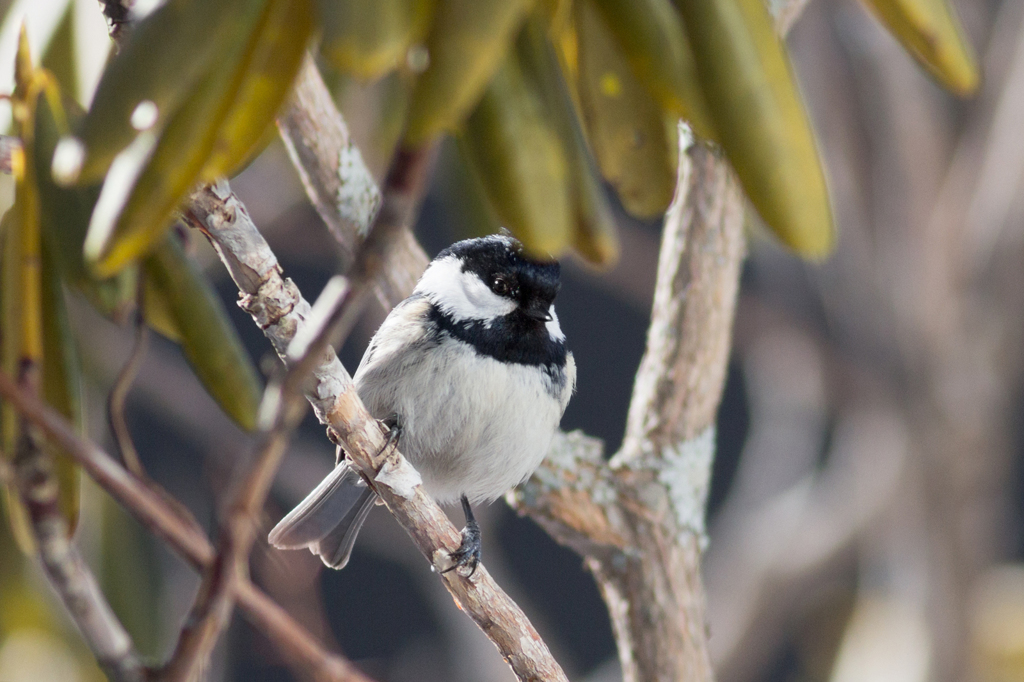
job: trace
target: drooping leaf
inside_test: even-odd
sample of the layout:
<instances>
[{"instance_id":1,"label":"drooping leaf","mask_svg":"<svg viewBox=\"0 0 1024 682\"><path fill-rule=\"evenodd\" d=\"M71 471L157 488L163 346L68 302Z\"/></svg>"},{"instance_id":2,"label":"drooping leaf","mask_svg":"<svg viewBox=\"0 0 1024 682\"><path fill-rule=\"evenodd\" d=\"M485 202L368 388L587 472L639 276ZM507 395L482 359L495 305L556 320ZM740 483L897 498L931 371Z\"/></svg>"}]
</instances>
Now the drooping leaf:
<instances>
[{"instance_id":1,"label":"drooping leaf","mask_svg":"<svg viewBox=\"0 0 1024 682\"><path fill-rule=\"evenodd\" d=\"M81 399L82 379L78 353L65 306L64 295L55 260L45 242L42 250L43 262L43 368L42 396L46 403L55 409L71 422L80 431L83 425L83 415ZM55 472L59 488L58 504L62 515L69 524L69 531L73 531L77 523L80 504L80 471L72 458L60 449L47 443L54 456Z\"/></svg>"},{"instance_id":2,"label":"drooping leaf","mask_svg":"<svg viewBox=\"0 0 1024 682\"><path fill-rule=\"evenodd\" d=\"M966 96L976 92L980 79L976 57L964 34L954 9L948 0L864 0L868 6L911 55L943 86L957 95Z\"/></svg>"},{"instance_id":3,"label":"drooping leaf","mask_svg":"<svg viewBox=\"0 0 1024 682\"><path fill-rule=\"evenodd\" d=\"M618 257L618 239L614 218L604 191L597 177L596 164L586 144L580 122L557 58L540 17L536 14L528 20L517 40L516 54L521 64L528 87L539 94L547 116L553 123L565 146L569 167L573 216L572 246L585 258L595 265L608 266Z\"/></svg>"},{"instance_id":4,"label":"drooping leaf","mask_svg":"<svg viewBox=\"0 0 1024 682\"><path fill-rule=\"evenodd\" d=\"M404 144L409 147L418 147L428 143L442 132L455 130L469 114L505 56L517 30L532 4L532 0L438 0L431 29L426 42L429 59L426 69L417 79L412 93Z\"/></svg>"},{"instance_id":5,"label":"drooping leaf","mask_svg":"<svg viewBox=\"0 0 1024 682\"><path fill-rule=\"evenodd\" d=\"M231 172L248 159L265 134L293 81L313 29L312 10L308 0L252 0L261 4L259 14L248 35L221 55L218 64L203 75L188 98L170 116L162 132L143 131L112 165L89 225L85 246L85 256L99 276L111 276L145 253L170 226L173 213L197 182L207 182Z\"/></svg>"},{"instance_id":6,"label":"drooping leaf","mask_svg":"<svg viewBox=\"0 0 1024 682\"><path fill-rule=\"evenodd\" d=\"M257 30L250 40L230 102L230 106L219 126L213 152L202 172L201 181L212 181L222 176L234 176L254 155L254 148L267 143L266 131L274 131L274 120L291 88L315 28L314 13L311 0L270 0Z\"/></svg>"},{"instance_id":7,"label":"drooping leaf","mask_svg":"<svg viewBox=\"0 0 1024 682\"><path fill-rule=\"evenodd\" d=\"M638 217L651 218L664 212L671 201L675 189L677 153L675 117L665 114L648 90L637 80L603 19L589 0L581 0L574 4L578 45L578 76L577 87L588 139L603 176L615 189L625 209Z\"/></svg>"},{"instance_id":8,"label":"drooping leaf","mask_svg":"<svg viewBox=\"0 0 1024 682\"><path fill-rule=\"evenodd\" d=\"M361 79L375 79L397 68L406 60L411 47L425 38L434 7L434 0L318 0L317 7L323 31L320 51L339 70Z\"/></svg>"},{"instance_id":9,"label":"drooping leaf","mask_svg":"<svg viewBox=\"0 0 1024 682\"><path fill-rule=\"evenodd\" d=\"M21 248L17 217L21 207L16 206L8 211L0 224L0 368L7 376L17 377L20 353L20 331L22 327L22 302L20 296L20 273ZM27 511L21 501L20 496L13 482L3 483L3 497L8 522L15 540L20 549L27 554L34 553L34 543ZM9 462L13 461L20 431L19 415L11 405L0 399L0 454Z\"/></svg>"},{"instance_id":10,"label":"drooping leaf","mask_svg":"<svg viewBox=\"0 0 1024 682\"><path fill-rule=\"evenodd\" d=\"M686 36L679 13L670 0L592 0L637 77L648 89L662 108L688 121L697 134L708 139L714 139L713 124L703 99L691 46Z\"/></svg>"},{"instance_id":11,"label":"drooping leaf","mask_svg":"<svg viewBox=\"0 0 1024 682\"><path fill-rule=\"evenodd\" d=\"M182 349L203 385L230 417L247 430L254 429L262 392L257 372L223 306L194 261L187 256L175 235L167 234L144 262L143 269L146 277L165 300L170 314L181 335Z\"/></svg>"},{"instance_id":12,"label":"drooping leaf","mask_svg":"<svg viewBox=\"0 0 1024 682\"><path fill-rule=\"evenodd\" d=\"M158 134L183 101L191 97L198 83L212 70L231 69L231 57L253 32L265 5L265 0L169 0L134 27L127 43L108 64L98 85L90 109L77 134L84 153L80 168L67 179L85 183L101 180L116 155L133 141L142 127ZM137 111L136 121L134 126L131 118Z\"/></svg>"},{"instance_id":13,"label":"drooping leaf","mask_svg":"<svg viewBox=\"0 0 1024 682\"><path fill-rule=\"evenodd\" d=\"M40 170L36 164L36 112L41 105L59 106L59 94L51 73L33 67L24 30L19 43L14 100L15 122L23 153L15 171L15 205L3 220L2 272L3 282L0 306L0 364L5 373L16 378L23 389L40 396L76 425L80 425L80 379L76 351L64 308L63 293L53 254L43 243L39 184ZM59 510L71 530L77 521L79 488L78 471L72 460L44 441L37 444L55 455L56 494ZM0 405L2 428L0 447L6 457L18 457L26 442L25 423L9 404ZM8 490L6 494L8 514L13 530L23 549L30 550L32 544L27 515L16 492Z\"/></svg>"},{"instance_id":14,"label":"drooping leaf","mask_svg":"<svg viewBox=\"0 0 1024 682\"><path fill-rule=\"evenodd\" d=\"M697 61L698 73L720 142L739 177L746 193L768 227L787 245L805 257L823 257L831 250L834 240L831 212L824 178L810 126L787 59L762 0L677 0Z\"/></svg>"},{"instance_id":15,"label":"drooping leaf","mask_svg":"<svg viewBox=\"0 0 1024 682\"><path fill-rule=\"evenodd\" d=\"M503 224L519 238L527 249L540 257L556 257L567 247L571 239L573 218L568 159L557 129L546 113L541 96L528 86L515 55L510 54L498 69L477 106L466 122L461 138L470 164L478 174L489 198Z\"/></svg>"},{"instance_id":16,"label":"drooping leaf","mask_svg":"<svg viewBox=\"0 0 1024 682\"><path fill-rule=\"evenodd\" d=\"M83 293L93 305L105 315L120 319L130 307L135 296L136 268L128 268L112 278L98 279L86 267L83 254L83 245L90 218L100 190L99 185L67 187L57 186L47 169L60 136L67 132L63 125L73 126L82 116L81 110L73 100L55 98L60 110L55 112L49 98L40 98L35 113L34 147L35 167L43 171L36 174L39 194L43 237L65 282Z\"/></svg>"}]
</instances>

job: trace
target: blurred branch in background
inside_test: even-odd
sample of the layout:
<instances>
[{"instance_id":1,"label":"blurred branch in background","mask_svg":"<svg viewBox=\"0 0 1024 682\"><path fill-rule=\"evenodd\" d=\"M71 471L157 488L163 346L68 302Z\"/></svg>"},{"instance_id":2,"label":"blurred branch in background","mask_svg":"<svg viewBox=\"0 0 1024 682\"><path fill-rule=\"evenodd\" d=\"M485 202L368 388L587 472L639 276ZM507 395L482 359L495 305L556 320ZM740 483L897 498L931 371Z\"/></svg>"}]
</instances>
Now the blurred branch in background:
<instances>
[{"instance_id":1,"label":"blurred branch in background","mask_svg":"<svg viewBox=\"0 0 1024 682\"><path fill-rule=\"evenodd\" d=\"M1012 579L989 582L993 564L1020 557L1015 475L1020 465L1018 420L1024 340L1019 321L1024 283L1020 276L1022 207L1019 131L1024 13L1019 3L963 4L965 21L983 51L985 80L978 101L957 107L933 88L857 8L840 3L812 4L794 39L794 57L812 102L830 175L841 239L835 257L820 270L802 273L768 246L753 249L737 333L751 427L728 497L715 517L706 568L714 659L723 681L763 680L780 674L779 665L792 674L837 680L876 679L882 672L917 680L1019 680L1021 642L993 644L991 630L974 629L971 622L992 622L991 603L971 598L982 586L997 584L1007 600L1018 592Z\"/></svg>"},{"instance_id":2,"label":"blurred branch in background","mask_svg":"<svg viewBox=\"0 0 1024 682\"><path fill-rule=\"evenodd\" d=\"M64 449L95 480L152 532L165 541L195 568L203 570L213 563L215 553L212 546L195 520L184 515L181 507L168 501L171 497L154 483L137 479L100 448L78 436L60 415L34 398L22 392L10 378L0 373L0 393L22 413L26 419ZM347 661L320 648L303 628L247 580L241 580L236 587L237 597L250 619L265 629L268 635L293 657L301 661L313 671L333 680L368 680Z\"/></svg>"}]
</instances>

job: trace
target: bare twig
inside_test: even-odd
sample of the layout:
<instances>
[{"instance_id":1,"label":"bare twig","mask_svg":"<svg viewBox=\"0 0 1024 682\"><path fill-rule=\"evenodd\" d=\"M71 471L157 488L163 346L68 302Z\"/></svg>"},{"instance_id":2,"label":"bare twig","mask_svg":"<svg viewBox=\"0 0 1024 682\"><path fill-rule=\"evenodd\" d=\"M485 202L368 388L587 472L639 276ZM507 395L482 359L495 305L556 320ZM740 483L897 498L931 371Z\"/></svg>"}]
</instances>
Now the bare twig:
<instances>
[{"instance_id":1,"label":"bare twig","mask_svg":"<svg viewBox=\"0 0 1024 682\"><path fill-rule=\"evenodd\" d=\"M154 483L139 479L126 470L98 446L80 437L62 416L36 399L19 390L11 378L0 372L0 394L14 406L21 414L71 457L100 485L152 532L165 541L194 568L204 571L214 560L214 549L197 523L184 520L180 512L166 501L169 495ZM352 664L337 655L324 651L308 632L248 580L242 580L237 587L237 598L247 617L258 626L293 659L300 661L318 675L330 680L369 682Z\"/></svg>"},{"instance_id":2,"label":"bare twig","mask_svg":"<svg viewBox=\"0 0 1024 682\"><path fill-rule=\"evenodd\" d=\"M91 571L82 558L70 536L69 528L58 510L57 487L52 457L46 454L41 446L31 445L16 458L15 472L21 497L27 509L38 553L50 582L99 663L115 681L137 681L145 679L145 673L130 637L111 609Z\"/></svg>"},{"instance_id":3,"label":"bare twig","mask_svg":"<svg viewBox=\"0 0 1024 682\"><path fill-rule=\"evenodd\" d=\"M287 371L283 377L272 382L265 391L260 410L262 423L259 454L234 500L220 536L216 558L204 575L203 584L174 652L163 673L168 680L189 680L205 664L230 616L234 602L233 588L245 572L258 525L256 520L272 484L291 433L301 420L305 407L300 391L308 376L320 363L331 341L344 338L354 323L373 284L384 270L393 238L413 219L424 184L430 149L399 151L386 179L383 204L366 237L359 245L346 278L336 278L337 286L326 288L301 334L292 339L285 357Z\"/></svg>"},{"instance_id":4,"label":"bare twig","mask_svg":"<svg viewBox=\"0 0 1024 682\"><path fill-rule=\"evenodd\" d=\"M14 476L20 498L25 507L36 547L49 581L99 663L116 682L133 682L145 679L145 674L131 638L112 610L90 569L83 560L70 536L70 530L59 508L59 487L55 471L53 454L47 451L36 426L25 417L21 417L14 461ZM30 363L23 363L22 376L36 372ZM25 392L31 392L35 381L27 380L23 382Z\"/></svg>"},{"instance_id":5,"label":"bare twig","mask_svg":"<svg viewBox=\"0 0 1024 682\"><path fill-rule=\"evenodd\" d=\"M144 471L128 427L125 414L126 399L144 358L148 347L148 328L140 307L135 314L135 341L131 353L122 368L110 391L107 408L109 424L123 462L128 470L140 478L144 477Z\"/></svg>"},{"instance_id":6,"label":"bare twig","mask_svg":"<svg viewBox=\"0 0 1024 682\"><path fill-rule=\"evenodd\" d=\"M126 40L131 28L133 0L100 0L103 14L107 22L109 34L114 43L116 50Z\"/></svg>"}]
</instances>

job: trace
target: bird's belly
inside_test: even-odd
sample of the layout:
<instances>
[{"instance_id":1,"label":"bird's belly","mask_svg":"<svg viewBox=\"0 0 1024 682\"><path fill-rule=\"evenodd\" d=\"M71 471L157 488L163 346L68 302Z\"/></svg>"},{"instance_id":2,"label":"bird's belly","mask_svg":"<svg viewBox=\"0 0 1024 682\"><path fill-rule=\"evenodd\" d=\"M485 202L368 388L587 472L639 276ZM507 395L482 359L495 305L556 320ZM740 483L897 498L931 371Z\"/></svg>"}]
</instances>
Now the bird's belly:
<instances>
[{"instance_id":1,"label":"bird's belly","mask_svg":"<svg viewBox=\"0 0 1024 682\"><path fill-rule=\"evenodd\" d=\"M529 476L544 458L563 410L546 374L532 366L505 363L480 355L462 344L454 354L450 345L443 354L430 347L413 358L405 358L402 369L366 378L359 386L360 395L375 418L397 415L401 424L400 449L421 474L426 491L440 502L453 502L464 494L473 502L493 500Z\"/></svg>"}]
</instances>

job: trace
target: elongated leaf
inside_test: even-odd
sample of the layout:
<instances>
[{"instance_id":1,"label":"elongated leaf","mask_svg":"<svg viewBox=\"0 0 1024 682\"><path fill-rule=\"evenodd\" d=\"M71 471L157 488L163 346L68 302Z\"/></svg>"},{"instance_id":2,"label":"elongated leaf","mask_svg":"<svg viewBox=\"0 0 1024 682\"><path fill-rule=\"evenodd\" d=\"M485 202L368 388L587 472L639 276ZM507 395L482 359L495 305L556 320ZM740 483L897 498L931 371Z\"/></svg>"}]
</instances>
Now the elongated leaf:
<instances>
[{"instance_id":1,"label":"elongated leaf","mask_svg":"<svg viewBox=\"0 0 1024 682\"><path fill-rule=\"evenodd\" d=\"M165 299L181 337L183 351L206 389L238 424L249 431L255 428L257 412L262 393L258 375L221 303L194 262L187 257L176 237L168 233L144 263L145 275Z\"/></svg>"},{"instance_id":2,"label":"elongated leaf","mask_svg":"<svg viewBox=\"0 0 1024 682\"><path fill-rule=\"evenodd\" d=\"M547 116L553 123L565 145L569 167L574 218L572 244L577 251L593 264L606 266L614 262L618 255L618 240L615 223L610 206L596 174L596 164L589 151L567 85L564 81L554 49L550 44L540 16L535 14L528 21L517 40L516 53L521 64L528 87L540 96Z\"/></svg>"},{"instance_id":3,"label":"elongated leaf","mask_svg":"<svg viewBox=\"0 0 1024 682\"><path fill-rule=\"evenodd\" d=\"M509 55L498 70L466 124L462 137L467 154L501 220L522 242L526 249L541 257L557 257L571 241L573 218L568 160L557 129L547 116L540 95L529 88L515 55Z\"/></svg>"},{"instance_id":4,"label":"elongated leaf","mask_svg":"<svg viewBox=\"0 0 1024 682\"><path fill-rule=\"evenodd\" d=\"M980 80L976 57L964 34L952 5L946 0L863 0L886 27L932 76L947 89L961 96L966 96L975 92Z\"/></svg>"},{"instance_id":5,"label":"elongated leaf","mask_svg":"<svg viewBox=\"0 0 1024 682\"><path fill-rule=\"evenodd\" d=\"M321 52L339 70L362 79L375 79L397 68L406 60L410 47L424 39L427 32L434 7L434 0L318 0L317 5L323 30Z\"/></svg>"},{"instance_id":6,"label":"elongated leaf","mask_svg":"<svg viewBox=\"0 0 1024 682\"><path fill-rule=\"evenodd\" d=\"M255 34L250 38L249 45L238 71L240 79L235 85L229 108L219 126L213 152L202 172L201 181L209 181L236 173L254 154L254 148L268 143L267 131L274 128L274 120L291 88L315 28L312 0L270 0Z\"/></svg>"},{"instance_id":7,"label":"elongated leaf","mask_svg":"<svg viewBox=\"0 0 1024 682\"><path fill-rule=\"evenodd\" d=\"M412 95L404 143L408 147L417 147L428 143L441 132L455 130L472 110L506 54L513 39L533 0L438 0L432 27L427 39L429 63L426 69L417 79Z\"/></svg>"},{"instance_id":8,"label":"elongated leaf","mask_svg":"<svg viewBox=\"0 0 1024 682\"><path fill-rule=\"evenodd\" d=\"M718 137L738 175L747 194L765 223L783 242L805 257L824 257L832 248L834 237L828 196L812 133L787 60L762 0L677 0L693 47L706 100L714 118Z\"/></svg>"},{"instance_id":9,"label":"elongated leaf","mask_svg":"<svg viewBox=\"0 0 1024 682\"><path fill-rule=\"evenodd\" d=\"M67 315L62 287L54 258L44 242L43 247L43 331L44 351L42 396L47 403L63 415L78 429L82 430L83 418L81 399L82 384L80 365L76 346ZM78 520L80 489L80 472L73 459L57 447L46 444L54 455L55 471L59 488L58 502L62 516L68 521L69 530L73 531Z\"/></svg>"},{"instance_id":10,"label":"elongated leaf","mask_svg":"<svg viewBox=\"0 0 1024 682\"><path fill-rule=\"evenodd\" d=\"M163 290L154 285L154 277L143 277L142 311L146 324L166 338L176 343L181 343L182 335L177 323L172 307Z\"/></svg>"},{"instance_id":11,"label":"elongated leaf","mask_svg":"<svg viewBox=\"0 0 1024 682\"><path fill-rule=\"evenodd\" d=\"M67 178L86 183L99 181L114 159L138 134L138 128L147 127L158 134L185 99L190 97L198 83L212 70L231 68L224 59L251 35L264 7L265 0L169 0L134 28L127 44L109 63L99 83L91 106L78 134L84 153L81 168ZM144 105L133 127L132 116L144 102L152 103L152 107Z\"/></svg>"},{"instance_id":12,"label":"elongated leaf","mask_svg":"<svg viewBox=\"0 0 1024 682\"><path fill-rule=\"evenodd\" d=\"M615 189L625 209L635 216L650 218L663 213L671 201L675 187L677 154L675 117L666 115L650 93L635 77L606 24L589 0L580 0L575 6L579 66L577 87L588 139L603 176Z\"/></svg>"},{"instance_id":13,"label":"elongated leaf","mask_svg":"<svg viewBox=\"0 0 1024 682\"><path fill-rule=\"evenodd\" d=\"M22 303L20 295L21 261L21 248L17 216L21 209L16 205L5 214L0 226L0 367L8 376L15 377L18 372L21 345L19 341L22 327ZM34 543L27 512L12 481L3 485L6 514L13 536L20 549L27 554L34 553ZM20 431L19 416L12 406L0 400L0 454L9 461L13 459Z\"/></svg>"},{"instance_id":14,"label":"elongated leaf","mask_svg":"<svg viewBox=\"0 0 1024 682\"><path fill-rule=\"evenodd\" d=\"M647 87L663 109L687 120L698 135L708 139L714 139L713 124L704 101L690 44L683 27L680 15L670 0L592 0L637 77Z\"/></svg>"},{"instance_id":15,"label":"elongated leaf","mask_svg":"<svg viewBox=\"0 0 1024 682\"><path fill-rule=\"evenodd\" d=\"M76 425L81 426L80 379L75 348L65 313L62 288L52 252L43 242L35 133L38 107L59 105L59 94L50 73L33 68L24 30L20 39L16 69L16 87L13 95L16 123L23 152L22 162L15 172L15 204L3 222L2 291L0 306L0 362L5 373L17 379L23 388L40 396ZM57 505L72 530L77 520L79 500L78 471L72 461L46 442L39 445L56 455L54 464L57 483ZM1 442L5 456L18 456L25 440L24 422L9 405L3 405ZM9 517L15 534L24 549L32 549L27 516L15 492L7 491Z\"/></svg>"},{"instance_id":16,"label":"elongated leaf","mask_svg":"<svg viewBox=\"0 0 1024 682\"><path fill-rule=\"evenodd\" d=\"M67 131L60 128L62 119L73 125L83 116L81 110L73 100L63 99L61 110L55 113L48 98L40 98L36 107L34 145L36 168L41 169L37 176L43 236L64 281L82 292L96 308L106 315L119 319L131 305L135 295L136 268L128 268L112 278L97 280L86 267L83 255L83 245L91 214L99 193L99 185L63 188L57 185L47 170L58 140Z\"/></svg>"},{"instance_id":17,"label":"elongated leaf","mask_svg":"<svg viewBox=\"0 0 1024 682\"><path fill-rule=\"evenodd\" d=\"M113 164L93 214L85 244L85 254L98 276L111 276L145 253L172 223L172 214L197 182L206 182L228 173L249 157L255 145L259 144L291 86L312 31L312 9L308 0L262 0L262 12L249 37L224 54L219 66L206 74L180 109L174 112L161 134L147 139L144 132Z\"/></svg>"}]
</instances>

